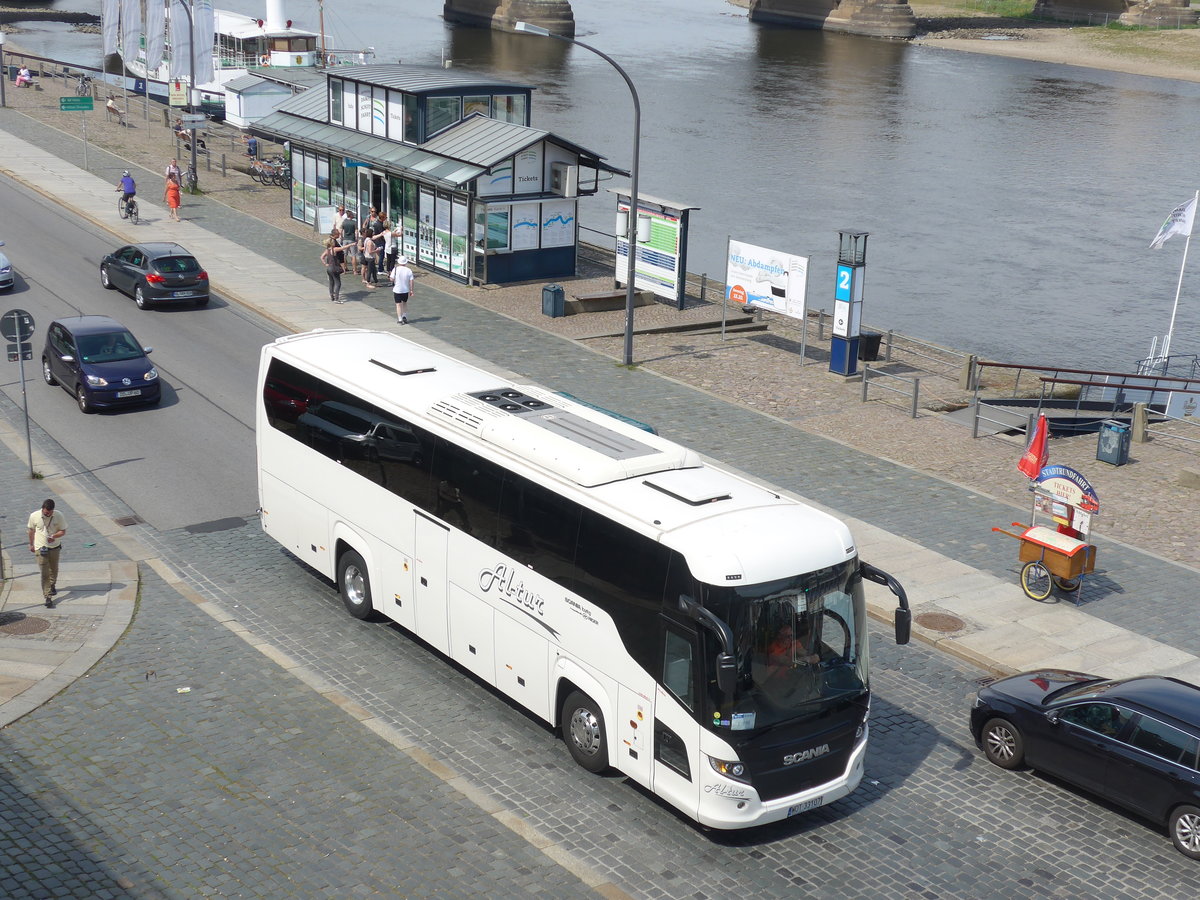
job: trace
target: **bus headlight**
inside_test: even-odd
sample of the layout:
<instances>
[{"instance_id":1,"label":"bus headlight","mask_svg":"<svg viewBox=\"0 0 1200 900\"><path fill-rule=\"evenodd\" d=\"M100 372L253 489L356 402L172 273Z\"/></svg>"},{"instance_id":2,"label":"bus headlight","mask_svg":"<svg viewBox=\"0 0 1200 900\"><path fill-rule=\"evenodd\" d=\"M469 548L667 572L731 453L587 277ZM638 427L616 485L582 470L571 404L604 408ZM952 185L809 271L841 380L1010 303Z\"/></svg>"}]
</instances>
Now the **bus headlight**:
<instances>
[{"instance_id":1,"label":"bus headlight","mask_svg":"<svg viewBox=\"0 0 1200 900\"><path fill-rule=\"evenodd\" d=\"M749 777L744 764L739 761L726 761L711 757L708 757L709 763L715 771L723 776L749 785Z\"/></svg>"}]
</instances>

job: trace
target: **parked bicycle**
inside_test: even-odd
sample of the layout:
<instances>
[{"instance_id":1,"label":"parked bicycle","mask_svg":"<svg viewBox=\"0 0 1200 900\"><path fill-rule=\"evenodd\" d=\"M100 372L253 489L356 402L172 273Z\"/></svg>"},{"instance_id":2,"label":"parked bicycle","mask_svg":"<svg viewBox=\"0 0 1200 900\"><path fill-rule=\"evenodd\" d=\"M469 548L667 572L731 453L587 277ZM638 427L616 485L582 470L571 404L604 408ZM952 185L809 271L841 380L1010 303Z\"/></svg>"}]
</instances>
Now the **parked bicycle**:
<instances>
[{"instance_id":1,"label":"parked bicycle","mask_svg":"<svg viewBox=\"0 0 1200 900\"><path fill-rule=\"evenodd\" d=\"M190 193L195 193L198 188L198 174L195 167L188 165L182 176L182 187Z\"/></svg>"},{"instance_id":2,"label":"parked bicycle","mask_svg":"<svg viewBox=\"0 0 1200 900\"><path fill-rule=\"evenodd\" d=\"M250 166L250 176L264 185L272 184L285 187L290 185L291 173L290 167L282 156L278 156L271 158L252 162Z\"/></svg>"},{"instance_id":3,"label":"parked bicycle","mask_svg":"<svg viewBox=\"0 0 1200 900\"><path fill-rule=\"evenodd\" d=\"M76 76L75 94L78 96L92 96L92 78L85 73L81 73Z\"/></svg>"}]
</instances>

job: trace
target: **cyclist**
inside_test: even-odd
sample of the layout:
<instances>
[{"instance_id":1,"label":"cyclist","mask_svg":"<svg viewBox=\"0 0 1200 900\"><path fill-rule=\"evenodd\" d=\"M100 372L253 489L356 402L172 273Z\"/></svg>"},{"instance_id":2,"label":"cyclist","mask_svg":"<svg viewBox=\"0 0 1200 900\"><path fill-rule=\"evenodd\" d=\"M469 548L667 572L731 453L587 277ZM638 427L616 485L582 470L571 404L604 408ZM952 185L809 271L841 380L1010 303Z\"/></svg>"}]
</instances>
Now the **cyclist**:
<instances>
[{"instance_id":1,"label":"cyclist","mask_svg":"<svg viewBox=\"0 0 1200 900\"><path fill-rule=\"evenodd\" d=\"M135 181L128 170L125 170L115 191L122 192L122 200L128 210L130 201L136 194L136 186Z\"/></svg>"}]
</instances>

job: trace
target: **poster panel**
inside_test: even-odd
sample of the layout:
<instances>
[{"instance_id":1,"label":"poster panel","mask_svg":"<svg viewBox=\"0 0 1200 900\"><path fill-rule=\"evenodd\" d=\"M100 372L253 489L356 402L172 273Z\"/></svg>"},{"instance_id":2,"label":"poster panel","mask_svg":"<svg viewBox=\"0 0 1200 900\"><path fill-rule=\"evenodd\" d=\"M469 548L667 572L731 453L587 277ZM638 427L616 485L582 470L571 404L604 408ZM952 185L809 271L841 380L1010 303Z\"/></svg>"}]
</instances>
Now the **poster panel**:
<instances>
[{"instance_id":1,"label":"poster panel","mask_svg":"<svg viewBox=\"0 0 1200 900\"><path fill-rule=\"evenodd\" d=\"M534 249L538 248L541 228L539 209L540 204L536 203L512 204L511 233L511 250L516 251Z\"/></svg>"},{"instance_id":2,"label":"poster panel","mask_svg":"<svg viewBox=\"0 0 1200 900\"><path fill-rule=\"evenodd\" d=\"M561 200L541 203L541 247L561 247L574 245L576 232L575 200Z\"/></svg>"},{"instance_id":3,"label":"poster panel","mask_svg":"<svg viewBox=\"0 0 1200 900\"><path fill-rule=\"evenodd\" d=\"M770 310L796 318L803 318L806 313L806 294L808 258L760 247L742 242L730 240L726 276L726 297L727 301Z\"/></svg>"},{"instance_id":4,"label":"poster panel","mask_svg":"<svg viewBox=\"0 0 1200 900\"><path fill-rule=\"evenodd\" d=\"M681 281L687 276L682 270L681 242L683 238L681 216L671 211L665 211L659 207L649 208L642 206L638 215L649 227L649 236L646 241L638 243L635 264L635 288L650 291L657 296L674 301L681 296ZM617 265L615 279L619 287L627 282L628 262L628 234L616 235ZM628 213L630 205L627 199L618 199L618 213Z\"/></svg>"}]
</instances>

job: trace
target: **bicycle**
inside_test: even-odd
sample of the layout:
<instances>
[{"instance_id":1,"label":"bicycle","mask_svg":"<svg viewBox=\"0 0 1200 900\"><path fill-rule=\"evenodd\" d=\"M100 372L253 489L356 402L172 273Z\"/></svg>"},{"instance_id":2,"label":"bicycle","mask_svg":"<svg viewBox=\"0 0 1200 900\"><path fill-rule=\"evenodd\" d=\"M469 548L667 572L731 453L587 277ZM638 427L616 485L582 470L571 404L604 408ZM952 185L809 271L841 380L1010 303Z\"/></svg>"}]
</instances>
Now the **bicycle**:
<instances>
[{"instance_id":1,"label":"bicycle","mask_svg":"<svg viewBox=\"0 0 1200 900\"><path fill-rule=\"evenodd\" d=\"M92 96L92 78L88 75L84 73L80 73L76 78L75 93L78 96Z\"/></svg>"},{"instance_id":2,"label":"bicycle","mask_svg":"<svg viewBox=\"0 0 1200 900\"><path fill-rule=\"evenodd\" d=\"M196 169L193 166L189 165L182 175L182 187L190 193L195 193L198 185L198 177Z\"/></svg>"},{"instance_id":3,"label":"bicycle","mask_svg":"<svg viewBox=\"0 0 1200 900\"><path fill-rule=\"evenodd\" d=\"M132 197L127 200L120 198L118 200L118 210L119 216L123 219L129 219L134 225L138 224L139 219L138 206L136 200Z\"/></svg>"}]
</instances>

